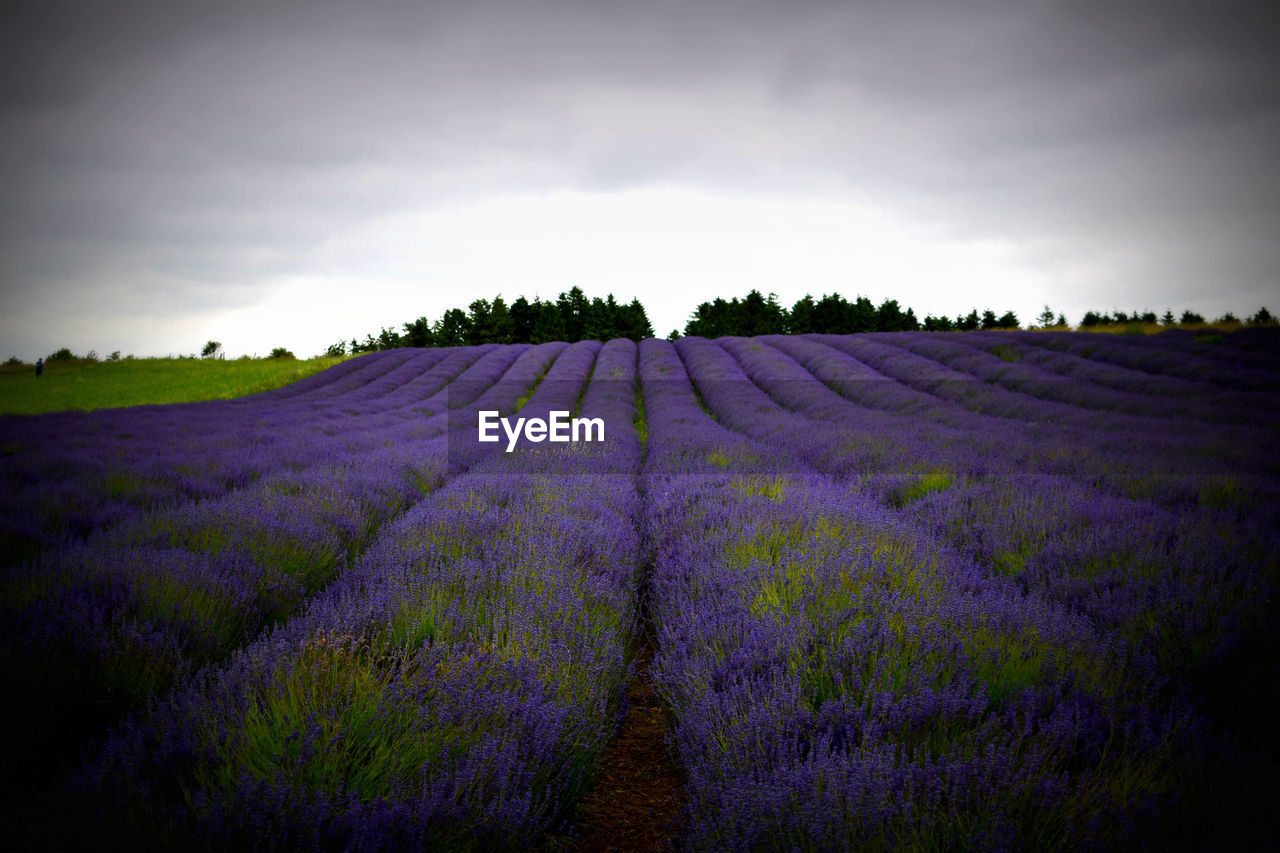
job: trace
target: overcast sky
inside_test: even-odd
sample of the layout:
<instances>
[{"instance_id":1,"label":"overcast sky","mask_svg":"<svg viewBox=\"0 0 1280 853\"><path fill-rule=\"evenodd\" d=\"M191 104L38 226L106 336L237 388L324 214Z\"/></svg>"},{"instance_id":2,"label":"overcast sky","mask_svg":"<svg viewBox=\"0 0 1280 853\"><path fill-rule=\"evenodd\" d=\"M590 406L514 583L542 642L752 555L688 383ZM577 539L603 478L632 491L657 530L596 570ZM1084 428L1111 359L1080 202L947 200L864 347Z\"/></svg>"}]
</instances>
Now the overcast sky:
<instances>
[{"instance_id":1,"label":"overcast sky","mask_svg":"<svg viewBox=\"0 0 1280 853\"><path fill-rule=\"evenodd\" d=\"M1077 322L1084 310L1192 308L1208 315L1280 308L1280 41L1255 4L1065 2L557 2L126 2L7 4L0 20L0 357L46 355L61 346L145 355L198 352L207 339L221 340L231 356L285 346L301 355L481 297L552 296L577 284L589 294L642 299L659 334L683 325L697 302L759 288L790 304L807 292L896 298L921 314L1014 309L1026 324L1047 303Z\"/></svg>"}]
</instances>

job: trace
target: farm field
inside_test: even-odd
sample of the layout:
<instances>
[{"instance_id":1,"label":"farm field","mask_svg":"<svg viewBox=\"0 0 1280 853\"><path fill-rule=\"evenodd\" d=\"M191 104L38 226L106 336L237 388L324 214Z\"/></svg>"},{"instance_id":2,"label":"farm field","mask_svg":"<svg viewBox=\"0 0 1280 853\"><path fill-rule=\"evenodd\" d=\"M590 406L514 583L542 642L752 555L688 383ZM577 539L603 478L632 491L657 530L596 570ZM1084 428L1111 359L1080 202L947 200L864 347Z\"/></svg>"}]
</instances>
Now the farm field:
<instances>
[{"instance_id":1,"label":"farm field","mask_svg":"<svg viewBox=\"0 0 1280 853\"><path fill-rule=\"evenodd\" d=\"M289 358L255 359L129 358L114 361L58 360L46 362L43 376L36 377L34 365L0 365L0 414L39 414L73 409L92 410L103 408L235 398L284 386L341 363L344 357L320 357L304 360Z\"/></svg>"},{"instance_id":2,"label":"farm field","mask_svg":"<svg viewBox=\"0 0 1280 853\"><path fill-rule=\"evenodd\" d=\"M576 812L625 711L641 634L652 638L650 676L668 721L668 748L684 783L677 849L1105 849L1236 846L1277 830L1277 590L1280 574L1280 332L1262 327L1215 337L996 332L777 336L388 350L354 358L286 386L238 399L0 418L0 681L4 686L0 830L18 847L132 846L150 849L529 849L572 834ZM603 423L602 441L478 441L480 411L528 421L561 412Z\"/></svg>"}]
</instances>

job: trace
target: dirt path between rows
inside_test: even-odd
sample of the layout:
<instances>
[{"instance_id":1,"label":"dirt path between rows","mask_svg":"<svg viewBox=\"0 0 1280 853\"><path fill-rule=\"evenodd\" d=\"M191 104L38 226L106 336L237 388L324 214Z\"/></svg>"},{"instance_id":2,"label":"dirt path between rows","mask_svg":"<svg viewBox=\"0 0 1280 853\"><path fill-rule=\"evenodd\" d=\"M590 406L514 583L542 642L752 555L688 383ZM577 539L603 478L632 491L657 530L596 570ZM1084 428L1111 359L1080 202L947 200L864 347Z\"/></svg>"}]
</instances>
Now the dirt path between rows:
<instances>
[{"instance_id":1,"label":"dirt path between rows","mask_svg":"<svg viewBox=\"0 0 1280 853\"><path fill-rule=\"evenodd\" d=\"M554 848L575 853L602 853L606 851L672 851L683 800L683 788L680 773L668 754L665 741L667 718L650 676L652 656L652 633L647 629L641 637L635 676L628 687L629 712L603 757L600 775L594 788L579 805L572 840L566 839Z\"/></svg>"}]
</instances>

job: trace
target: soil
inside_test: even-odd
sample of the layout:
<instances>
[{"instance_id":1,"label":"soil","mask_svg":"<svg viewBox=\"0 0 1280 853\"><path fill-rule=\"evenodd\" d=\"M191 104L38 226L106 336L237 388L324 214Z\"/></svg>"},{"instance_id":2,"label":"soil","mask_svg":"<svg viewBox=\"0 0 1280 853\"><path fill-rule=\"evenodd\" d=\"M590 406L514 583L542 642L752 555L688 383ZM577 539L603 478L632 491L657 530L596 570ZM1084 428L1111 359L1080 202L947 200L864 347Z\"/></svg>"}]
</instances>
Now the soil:
<instances>
[{"instance_id":1,"label":"soil","mask_svg":"<svg viewBox=\"0 0 1280 853\"><path fill-rule=\"evenodd\" d=\"M552 839L550 849L576 853L604 853L608 851L671 851L678 831L683 798L682 779L666 748L667 715L649 677L652 657L651 637L646 635L641 640L635 676L628 688L629 711L613 741L604 754L600 774L594 788L580 803L571 837Z\"/></svg>"}]
</instances>

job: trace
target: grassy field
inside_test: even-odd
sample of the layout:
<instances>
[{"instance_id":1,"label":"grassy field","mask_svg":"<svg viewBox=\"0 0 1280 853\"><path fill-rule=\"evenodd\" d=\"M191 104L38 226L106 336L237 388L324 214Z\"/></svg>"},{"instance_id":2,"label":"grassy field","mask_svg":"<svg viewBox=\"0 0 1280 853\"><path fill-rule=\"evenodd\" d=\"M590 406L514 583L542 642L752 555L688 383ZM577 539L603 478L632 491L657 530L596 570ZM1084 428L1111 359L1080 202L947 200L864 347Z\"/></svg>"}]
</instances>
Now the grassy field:
<instances>
[{"instance_id":1,"label":"grassy field","mask_svg":"<svg viewBox=\"0 0 1280 853\"><path fill-rule=\"evenodd\" d=\"M1219 322L1215 321L1190 324L1180 324L1168 326L1157 323L1148 323L1134 322L1121 324L1117 323L1110 323L1087 327L1079 326L1054 326L1043 329L1032 327L1029 331L1053 331L1057 332L1070 331L1092 333L1138 335L1155 335L1173 329L1177 329L1194 333L1198 336L1212 336L1245 328L1246 324L1239 322ZM1262 325L1275 325L1273 322Z\"/></svg>"},{"instance_id":2,"label":"grassy field","mask_svg":"<svg viewBox=\"0 0 1280 853\"><path fill-rule=\"evenodd\" d=\"M44 376L37 378L33 365L0 365L0 414L35 414L73 409L91 410L100 408L232 398L276 388L313 374L343 361L345 357L322 357L307 360L269 359L209 360L187 358L143 358L104 362L93 362L80 359L46 362Z\"/></svg>"}]
</instances>

